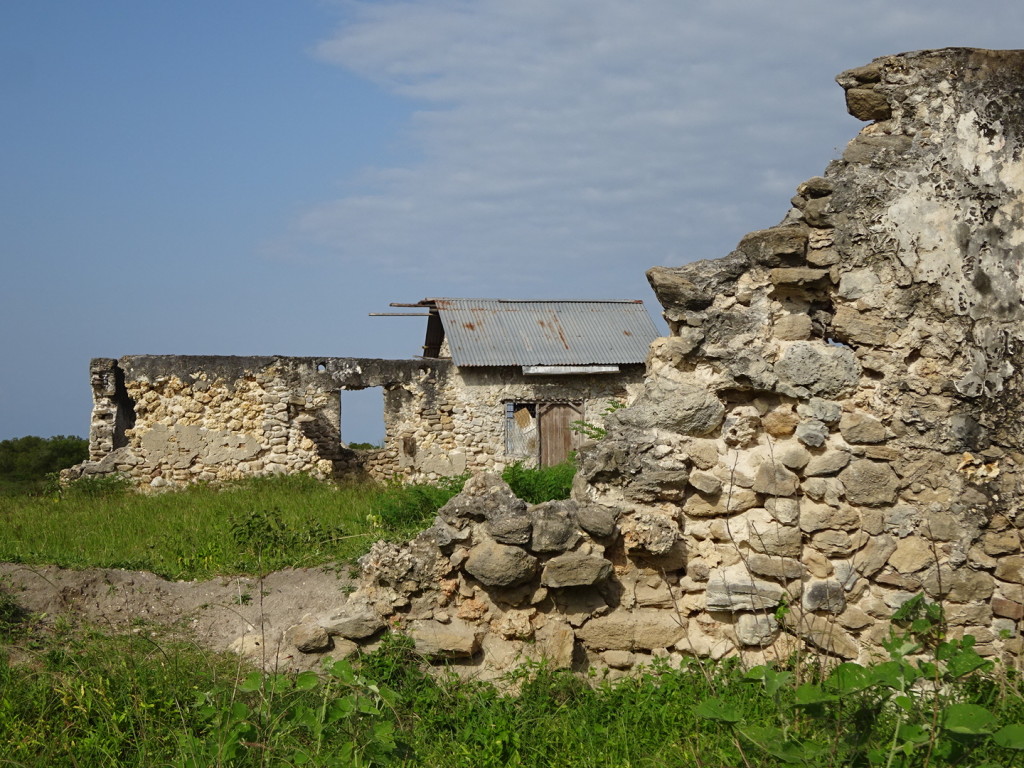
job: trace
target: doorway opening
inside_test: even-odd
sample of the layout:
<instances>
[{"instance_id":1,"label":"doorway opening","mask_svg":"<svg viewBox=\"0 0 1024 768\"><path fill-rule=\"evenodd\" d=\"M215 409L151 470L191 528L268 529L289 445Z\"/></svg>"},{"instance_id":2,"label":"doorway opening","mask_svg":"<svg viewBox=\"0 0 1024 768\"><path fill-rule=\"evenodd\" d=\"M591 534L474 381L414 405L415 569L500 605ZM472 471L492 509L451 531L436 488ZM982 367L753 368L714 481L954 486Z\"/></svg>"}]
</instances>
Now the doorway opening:
<instances>
[{"instance_id":1,"label":"doorway opening","mask_svg":"<svg viewBox=\"0 0 1024 768\"><path fill-rule=\"evenodd\" d=\"M581 402L506 402L505 406L506 440L506 454L511 457L534 458L540 466L553 466L568 460L570 453L579 446L580 435L571 428L572 422L582 419L583 407Z\"/></svg>"}]
</instances>

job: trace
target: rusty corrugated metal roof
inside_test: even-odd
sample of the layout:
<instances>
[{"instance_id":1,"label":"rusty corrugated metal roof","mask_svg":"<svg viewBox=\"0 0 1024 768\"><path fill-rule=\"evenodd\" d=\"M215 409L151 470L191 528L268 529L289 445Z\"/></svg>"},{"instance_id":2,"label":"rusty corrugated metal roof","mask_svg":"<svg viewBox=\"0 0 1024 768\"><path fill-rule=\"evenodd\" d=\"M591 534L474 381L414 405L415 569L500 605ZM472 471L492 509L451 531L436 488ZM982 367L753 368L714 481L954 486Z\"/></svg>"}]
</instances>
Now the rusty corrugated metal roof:
<instances>
[{"instance_id":1,"label":"rusty corrugated metal roof","mask_svg":"<svg viewBox=\"0 0 1024 768\"><path fill-rule=\"evenodd\" d=\"M641 301L528 301L493 299L433 298L420 303L438 310L454 363L458 366L616 365L644 363L650 343L660 335Z\"/></svg>"}]
</instances>

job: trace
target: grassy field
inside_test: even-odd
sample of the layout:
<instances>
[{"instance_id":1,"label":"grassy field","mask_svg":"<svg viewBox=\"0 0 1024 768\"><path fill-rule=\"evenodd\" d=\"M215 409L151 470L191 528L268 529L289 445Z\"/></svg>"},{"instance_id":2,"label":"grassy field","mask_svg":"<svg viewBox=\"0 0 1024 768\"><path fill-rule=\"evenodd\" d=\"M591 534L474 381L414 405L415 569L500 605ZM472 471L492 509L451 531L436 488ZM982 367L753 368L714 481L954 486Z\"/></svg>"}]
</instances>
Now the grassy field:
<instances>
[{"instance_id":1,"label":"grassy field","mask_svg":"<svg viewBox=\"0 0 1024 768\"><path fill-rule=\"evenodd\" d=\"M528 665L498 685L464 682L428 672L405 638L393 634L379 650L350 662L328 662L322 672L289 677L257 673L236 658L170 642L149 633L121 637L26 615L0 583L0 766L183 766L413 766L485 768L500 766L654 768L665 766L858 766L886 768L1024 766L1024 704L1018 675L974 654L971 641L945 641L940 607L917 600L902 610L886 661L867 668L847 663L831 670L819 657L794 658L788 667L744 669L732 662L663 665L616 684ZM349 562L379 536L404 538L423 525L460 486L395 488L331 485L294 477L251 481L218 490L206 486L148 497L131 493L115 482L84 483L58 494L0 499L0 559L65 565L145 568L169 577L196 578L218 573L254 573L289 566ZM540 477L520 469L513 473L518 494L565 494L572 472Z\"/></svg>"},{"instance_id":2,"label":"grassy field","mask_svg":"<svg viewBox=\"0 0 1024 768\"><path fill-rule=\"evenodd\" d=\"M286 568L352 561L380 537L404 538L429 521L437 507L455 493L458 484L437 488L427 486L383 487L369 483L338 486L303 476L282 476L248 480L219 488L199 484L180 491L148 495L131 492L115 478L80 482L58 493L0 497L0 561L75 567L114 567L150 571L172 579L198 579L220 574L255 573Z\"/></svg>"}]
</instances>

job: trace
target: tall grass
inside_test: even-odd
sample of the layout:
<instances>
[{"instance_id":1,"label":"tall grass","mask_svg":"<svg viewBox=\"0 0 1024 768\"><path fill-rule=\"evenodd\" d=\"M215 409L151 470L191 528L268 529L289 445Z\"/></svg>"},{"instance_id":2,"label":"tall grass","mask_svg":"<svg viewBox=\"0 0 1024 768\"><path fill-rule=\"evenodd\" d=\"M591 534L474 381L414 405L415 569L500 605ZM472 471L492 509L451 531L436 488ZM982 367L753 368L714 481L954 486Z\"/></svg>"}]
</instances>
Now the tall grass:
<instances>
[{"instance_id":1,"label":"tall grass","mask_svg":"<svg viewBox=\"0 0 1024 768\"><path fill-rule=\"evenodd\" d=\"M115 567L149 570L169 578L204 578L219 574L245 573L350 560L364 552L373 538L390 533L370 524L374 508L386 490L372 484L338 486L303 476L280 476L248 480L218 488L202 485L160 494L138 494L111 480L77 483L62 492L45 496L0 497L0 560L71 567Z\"/></svg>"}]
</instances>

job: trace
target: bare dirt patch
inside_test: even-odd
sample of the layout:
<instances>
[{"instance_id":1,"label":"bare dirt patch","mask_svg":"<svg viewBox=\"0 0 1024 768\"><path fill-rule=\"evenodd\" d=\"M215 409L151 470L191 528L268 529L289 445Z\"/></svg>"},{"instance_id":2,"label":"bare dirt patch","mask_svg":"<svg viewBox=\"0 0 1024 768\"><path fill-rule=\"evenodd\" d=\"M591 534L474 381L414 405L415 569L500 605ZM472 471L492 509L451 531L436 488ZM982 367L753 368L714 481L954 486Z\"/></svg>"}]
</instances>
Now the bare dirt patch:
<instances>
[{"instance_id":1,"label":"bare dirt patch","mask_svg":"<svg viewBox=\"0 0 1024 768\"><path fill-rule=\"evenodd\" d=\"M308 616L336 610L345 603L353 582L345 569L290 569L272 573L262 578L244 576L219 578L207 581L169 581L149 572L112 569L71 570L58 567L0 563L0 585L11 593L21 607L46 623L59 617L76 625L88 624L112 633L145 632L155 637L194 642L213 651L239 650L239 638L245 638L244 653L256 661L278 669L299 670L319 667L323 658L318 654L303 654L285 645L285 631Z\"/></svg>"}]
</instances>

